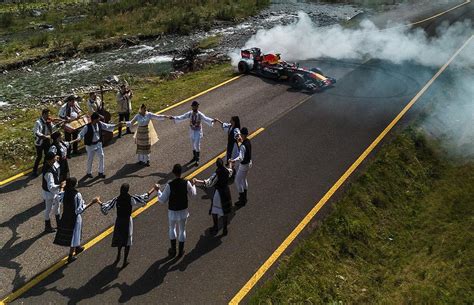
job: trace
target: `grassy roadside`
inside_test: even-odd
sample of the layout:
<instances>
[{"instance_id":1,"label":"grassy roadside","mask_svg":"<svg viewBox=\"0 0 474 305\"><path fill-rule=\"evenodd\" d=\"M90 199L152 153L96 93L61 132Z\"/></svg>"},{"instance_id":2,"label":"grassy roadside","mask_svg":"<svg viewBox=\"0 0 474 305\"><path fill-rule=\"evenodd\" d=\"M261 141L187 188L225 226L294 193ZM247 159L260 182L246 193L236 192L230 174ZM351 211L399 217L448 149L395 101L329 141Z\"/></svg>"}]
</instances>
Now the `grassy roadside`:
<instances>
[{"instance_id":1,"label":"grassy roadside","mask_svg":"<svg viewBox=\"0 0 474 305\"><path fill-rule=\"evenodd\" d=\"M250 304L285 304L289 303L322 304L470 304L474 301L474 232L473 213L474 163L459 164L452 160L445 158L435 143L428 141L420 131L409 129L400 134L390 143L384 146L362 176L355 181L341 200L334 205L334 210L308 238L300 244L290 256L283 259L274 277L257 290L250 300Z\"/></svg>"},{"instance_id":2,"label":"grassy roadside","mask_svg":"<svg viewBox=\"0 0 474 305\"><path fill-rule=\"evenodd\" d=\"M0 40L6 40L0 44L0 66L11 63L17 62L45 54L52 51L60 51L71 50L84 51L116 40L120 41L125 37L149 36L164 34L187 34L197 29L209 30L215 21L235 21L248 16L256 14L259 10L269 5L270 0L227 0L223 1L209 0L192 1L184 0L150 0L146 1L136 0L125 0L109 3L81 2L70 0L66 1L54 1L47 5L42 7L34 3L22 2L15 5L10 4L0 9ZM34 9L40 9L40 16L36 15Z\"/></svg>"},{"instance_id":3,"label":"grassy roadside","mask_svg":"<svg viewBox=\"0 0 474 305\"><path fill-rule=\"evenodd\" d=\"M155 112L220 83L234 76L233 68L228 64L219 64L221 65L209 66L203 70L187 74L175 80L164 80L159 77L155 77L135 79L130 79L130 84L134 92L134 97L132 105L135 112L141 103L145 103L151 111ZM41 109L25 109L25 111L17 110L11 115L16 118L6 123L0 121L0 145L1 149L0 154L1 159L0 168L0 180L8 178L24 170L31 168L33 164L35 154L33 140L32 130L34 122L40 115ZM117 120L116 112L115 93L111 92L105 94L104 98L108 109L112 114L113 120ZM57 116L59 107L49 107L53 115ZM80 108L87 109L84 102L83 102Z\"/></svg>"}]
</instances>

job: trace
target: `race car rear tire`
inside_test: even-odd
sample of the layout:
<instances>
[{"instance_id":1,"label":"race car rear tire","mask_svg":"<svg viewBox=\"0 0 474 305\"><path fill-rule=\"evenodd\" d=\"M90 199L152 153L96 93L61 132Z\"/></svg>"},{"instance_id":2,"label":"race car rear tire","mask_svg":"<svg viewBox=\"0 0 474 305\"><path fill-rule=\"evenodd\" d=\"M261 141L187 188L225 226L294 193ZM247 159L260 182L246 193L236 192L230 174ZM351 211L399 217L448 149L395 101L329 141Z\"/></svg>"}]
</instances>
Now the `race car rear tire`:
<instances>
[{"instance_id":1,"label":"race car rear tire","mask_svg":"<svg viewBox=\"0 0 474 305\"><path fill-rule=\"evenodd\" d=\"M293 74L295 75L292 75L289 81L292 88L295 89L302 89L304 84L304 79L302 75L298 74Z\"/></svg>"},{"instance_id":2,"label":"race car rear tire","mask_svg":"<svg viewBox=\"0 0 474 305\"><path fill-rule=\"evenodd\" d=\"M244 61L240 61L238 64L238 69L239 73L244 74L248 74L250 69L249 68L249 67L248 63Z\"/></svg>"}]
</instances>

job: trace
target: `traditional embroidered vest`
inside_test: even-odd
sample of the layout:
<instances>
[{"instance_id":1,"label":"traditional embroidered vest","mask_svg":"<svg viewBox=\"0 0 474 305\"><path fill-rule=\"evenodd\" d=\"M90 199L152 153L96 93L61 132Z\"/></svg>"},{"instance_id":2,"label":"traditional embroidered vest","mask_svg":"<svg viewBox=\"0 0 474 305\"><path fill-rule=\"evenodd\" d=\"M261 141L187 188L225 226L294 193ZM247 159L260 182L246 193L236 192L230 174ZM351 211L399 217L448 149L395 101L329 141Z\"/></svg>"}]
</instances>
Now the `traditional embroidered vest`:
<instances>
[{"instance_id":1,"label":"traditional embroidered vest","mask_svg":"<svg viewBox=\"0 0 474 305\"><path fill-rule=\"evenodd\" d=\"M192 130L200 130L201 126L201 117L199 111L197 112L192 112L191 115L190 126Z\"/></svg>"}]
</instances>

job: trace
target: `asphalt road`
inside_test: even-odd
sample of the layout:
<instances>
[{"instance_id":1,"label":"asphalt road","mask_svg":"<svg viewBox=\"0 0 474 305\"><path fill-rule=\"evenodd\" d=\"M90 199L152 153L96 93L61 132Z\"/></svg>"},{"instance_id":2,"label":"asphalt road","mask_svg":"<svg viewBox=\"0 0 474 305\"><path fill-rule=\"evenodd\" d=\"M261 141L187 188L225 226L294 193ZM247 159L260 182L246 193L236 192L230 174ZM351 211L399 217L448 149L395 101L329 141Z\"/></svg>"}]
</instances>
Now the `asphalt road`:
<instances>
[{"instance_id":1,"label":"asphalt road","mask_svg":"<svg viewBox=\"0 0 474 305\"><path fill-rule=\"evenodd\" d=\"M338 79L337 87L313 96L289 90L287 85L247 76L200 98L203 113L224 119L237 114L251 131L263 126L266 130L253 140L254 154L254 165L249 176L249 204L235 213L226 237L209 237L205 231L212 223L207 213L210 202L209 196L201 190L197 199L192 200L188 225L187 254L180 260L166 260L168 246L166 208L160 205L155 205L135 219L134 242L130 256L131 264L123 271L110 266L115 256L115 249L110 248L110 236L82 254L76 262L56 272L16 301L31 304L54 303L80 303L84 304L128 302L134 303L187 304L221 304L229 301L242 286L348 167L434 74L434 70L408 64L398 65L372 60L366 63L356 62L328 61L308 62L307 65L317 65ZM0 265L2 281L1 294L5 294L65 255L67 250L52 245L53 235L43 236L39 234L43 226L39 179L18 181L1 189L0 201L15 204L0 206L0 232L2 248ZM105 199L115 196L121 183L128 181L133 192L145 192L154 182L164 183L168 178L172 164L190 159L190 146L186 124L175 125L171 121L156 124L161 141L153 148L151 168L141 168L135 165L133 138L129 136L106 148L106 165L107 179L81 184L80 190L87 200L97 195ZM89 239L113 223L114 215L103 217L95 206L84 215L84 240ZM224 150L226 138L223 132L216 127L204 129L203 160L208 160ZM80 178L84 173L85 155L72 160L72 173ZM472 4L465 8L445 15L443 19L454 20L472 13ZM169 112L174 115L186 111L190 106L185 104ZM436 20L426 26L431 30L442 20ZM212 173L212 168L198 175L205 178ZM232 186L234 198L237 194Z\"/></svg>"}]
</instances>

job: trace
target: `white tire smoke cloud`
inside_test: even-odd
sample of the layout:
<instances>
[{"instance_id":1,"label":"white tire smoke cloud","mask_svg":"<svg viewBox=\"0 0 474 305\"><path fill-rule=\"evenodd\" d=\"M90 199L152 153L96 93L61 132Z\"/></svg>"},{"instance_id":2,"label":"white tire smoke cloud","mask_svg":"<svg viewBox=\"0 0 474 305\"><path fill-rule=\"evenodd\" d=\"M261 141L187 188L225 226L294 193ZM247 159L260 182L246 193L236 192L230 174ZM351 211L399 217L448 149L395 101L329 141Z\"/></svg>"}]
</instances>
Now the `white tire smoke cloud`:
<instances>
[{"instance_id":1,"label":"white tire smoke cloud","mask_svg":"<svg viewBox=\"0 0 474 305\"><path fill-rule=\"evenodd\" d=\"M321 57L337 59L361 59L368 56L374 58L400 63L406 61L412 61L427 66L438 66L443 64L452 53L453 49L460 45L473 30L471 21L458 22L450 26L444 24L437 29L437 35L430 39L422 29L411 29L403 24L381 30L369 20L362 21L358 29L348 29L338 25L326 27L317 27L306 13L299 12L297 21L293 24L277 26L268 30L260 30L248 40L243 48L258 47L265 53L281 53L283 60L294 61L322 58ZM235 50L230 56L235 67L240 57L239 50ZM472 62L473 58L463 58Z\"/></svg>"}]
</instances>

